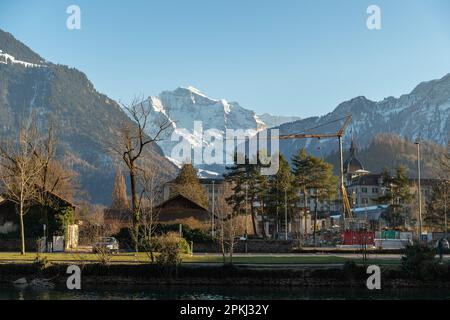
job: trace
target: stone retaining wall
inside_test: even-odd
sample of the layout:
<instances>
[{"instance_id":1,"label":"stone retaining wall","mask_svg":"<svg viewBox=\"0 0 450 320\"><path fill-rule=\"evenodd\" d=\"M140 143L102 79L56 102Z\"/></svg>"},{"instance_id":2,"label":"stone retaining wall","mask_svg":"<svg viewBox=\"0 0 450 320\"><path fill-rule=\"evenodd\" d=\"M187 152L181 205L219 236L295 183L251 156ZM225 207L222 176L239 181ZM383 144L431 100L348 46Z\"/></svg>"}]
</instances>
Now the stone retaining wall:
<instances>
[{"instance_id":1,"label":"stone retaining wall","mask_svg":"<svg viewBox=\"0 0 450 320\"><path fill-rule=\"evenodd\" d=\"M273 240L249 240L247 241L238 241L235 246L234 253L291 253L297 246L297 241ZM221 253L221 249L220 244L216 243L194 243L194 248L193 246L194 253Z\"/></svg>"}]
</instances>

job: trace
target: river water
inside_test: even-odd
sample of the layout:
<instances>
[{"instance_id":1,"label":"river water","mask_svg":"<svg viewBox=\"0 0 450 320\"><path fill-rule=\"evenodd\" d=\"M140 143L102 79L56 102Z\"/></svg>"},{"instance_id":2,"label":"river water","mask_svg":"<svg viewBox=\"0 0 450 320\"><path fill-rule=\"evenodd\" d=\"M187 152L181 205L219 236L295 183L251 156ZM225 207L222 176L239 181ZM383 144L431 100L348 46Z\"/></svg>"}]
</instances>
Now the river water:
<instances>
[{"instance_id":1,"label":"river water","mask_svg":"<svg viewBox=\"0 0 450 320\"><path fill-rule=\"evenodd\" d=\"M348 299L371 300L383 299L392 300L436 299L445 300L450 300L450 289L409 289L383 290L375 292L357 288L284 288L234 287L168 286L145 286L139 287L115 286L85 287L78 291L70 291L64 288L58 288L51 290L17 289L11 285L1 285L0 290L0 300L87 300L228 300L232 299L243 300L343 300Z\"/></svg>"}]
</instances>

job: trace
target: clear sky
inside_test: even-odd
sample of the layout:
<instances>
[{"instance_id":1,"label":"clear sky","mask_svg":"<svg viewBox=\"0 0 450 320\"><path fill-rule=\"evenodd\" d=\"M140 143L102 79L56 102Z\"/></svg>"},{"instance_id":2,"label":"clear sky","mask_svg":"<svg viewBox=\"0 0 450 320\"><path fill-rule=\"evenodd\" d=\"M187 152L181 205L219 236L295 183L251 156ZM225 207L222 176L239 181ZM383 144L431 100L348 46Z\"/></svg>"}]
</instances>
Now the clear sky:
<instances>
[{"instance_id":1,"label":"clear sky","mask_svg":"<svg viewBox=\"0 0 450 320\"><path fill-rule=\"evenodd\" d=\"M388 96L397 96L410 91L421 81L439 78L450 72L450 1L446 0L312 0L308 1L294 0L84 0L0 0L0 27L13 35L49 61L76 67L87 74L98 90L117 100L126 102L136 95L156 95L161 91L192 85L213 98L224 98L261 113L266 112L277 114L302 116L321 115L331 111L341 102L359 95L378 100ZM382 30L371 30L366 27L367 6L375 4L381 8ZM67 7L76 3L81 9L81 30L66 29Z\"/></svg>"}]
</instances>

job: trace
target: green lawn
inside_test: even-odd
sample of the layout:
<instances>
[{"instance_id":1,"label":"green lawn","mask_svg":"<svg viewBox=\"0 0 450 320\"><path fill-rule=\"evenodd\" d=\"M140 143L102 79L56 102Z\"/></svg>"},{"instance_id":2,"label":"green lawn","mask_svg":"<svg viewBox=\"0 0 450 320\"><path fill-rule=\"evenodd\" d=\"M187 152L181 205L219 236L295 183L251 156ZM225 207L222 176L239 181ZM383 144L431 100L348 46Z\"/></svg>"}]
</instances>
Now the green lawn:
<instances>
[{"instance_id":1,"label":"green lawn","mask_svg":"<svg viewBox=\"0 0 450 320\"><path fill-rule=\"evenodd\" d=\"M290 265L313 264L341 264L352 258L348 257L342 257L330 255L312 256L283 256L261 255L259 256L237 256L233 258L234 263L239 264L270 264L279 265L283 264ZM95 262L99 260L99 256L95 254L83 253L79 254L75 253L47 253L40 256L46 256L48 260L54 262ZM147 254L143 253L123 253L111 256L111 263L144 263L149 261ZM36 257L36 253L27 253L24 257L18 253L0 253L0 263L25 262L32 262ZM216 255L183 255L183 263L221 263L223 257ZM368 259L369 264L390 265L400 264L400 259ZM353 258L358 263L362 263L362 258Z\"/></svg>"}]
</instances>

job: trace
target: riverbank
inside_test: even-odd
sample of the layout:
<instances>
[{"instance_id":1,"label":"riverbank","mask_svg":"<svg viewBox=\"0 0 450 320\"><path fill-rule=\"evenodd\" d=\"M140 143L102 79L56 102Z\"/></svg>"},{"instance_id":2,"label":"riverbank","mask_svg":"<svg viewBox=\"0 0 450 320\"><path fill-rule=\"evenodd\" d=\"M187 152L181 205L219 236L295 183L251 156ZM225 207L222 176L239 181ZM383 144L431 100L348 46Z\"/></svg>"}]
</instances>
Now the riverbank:
<instances>
[{"instance_id":1,"label":"riverbank","mask_svg":"<svg viewBox=\"0 0 450 320\"><path fill-rule=\"evenodd\" d=\"M342 268L330 267L280 267L276 268L264 267L238 266L182 265L177 268L146 264L115 264L107 266L93 263L80 265L82 285L116 285L133 287L139 285L192 286L227 286L266 287L343 287L366 288L367 275L365 266L347 263ZM51 264L45 268L41 269L35 264L6 264L0 265L0 283L9 283L20 278L32 279L39 278L52 279L56 284L65 285L68 276L66 272L68 264ZM383 288L450 288L450 278L448 274L442 275L439 279L421 280L412 279L398 267L392 266L383 266L381 278Z\"/></svg>"}]
</instances>

